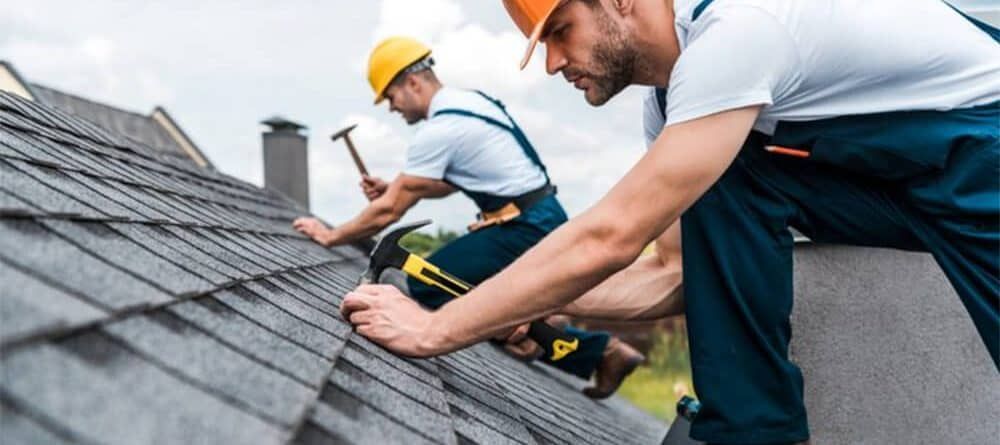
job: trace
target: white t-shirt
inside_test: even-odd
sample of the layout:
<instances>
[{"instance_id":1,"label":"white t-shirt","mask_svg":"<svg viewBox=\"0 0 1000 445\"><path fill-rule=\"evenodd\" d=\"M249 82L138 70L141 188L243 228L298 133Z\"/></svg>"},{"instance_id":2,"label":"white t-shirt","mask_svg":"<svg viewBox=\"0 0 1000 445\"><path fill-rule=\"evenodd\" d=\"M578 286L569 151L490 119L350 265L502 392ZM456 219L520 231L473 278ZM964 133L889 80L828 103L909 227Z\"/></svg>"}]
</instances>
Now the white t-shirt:
<instances>
[{"instance_id":1,"label":"white t-shirt","mask_svg":"<svg viewBox=\"0 0 1000 445\"><path fill-rule=\"evenodd\" d=\"M681 52L671 74L667 99L667 126L746 106L765 105L754 128L771 135L778 121L810 121L839 116L909 110L947 110L987 104L1000 100L1000 45L941 0L715 0L694 22L691 14L701 0L675 0L676 26Z\"/></svg>"},{"instance_id":2,"label":"white t-shirt","mask_svg":"<svg viewBox=\"0 0 1000 445\"><path fill-rule=\"evenodd\" d=\"M431 100L427 121L419 127L409 148L404 172L409 175L448 181L464 189L509 197L520 195L545 186L546 179L542 170L531 161L511 133L476 118L447 114L433 117L437 111L447 109L461 109L492 118L510 126L510 121L498 107L475 92L445 87L438 91Z\"/></svg>"},{"instance_id":3,"label":"white t-shirt","mask_svg":"<svg viewBox=\"0 0 1000 445\"><path fill-rule=\"evenodd\" d=\"M647 147L647 149L651 147L662 131L665 125L664 111L660 106L659 100L656 97L656 88L650 87L643 101L643 124L644 136Z\"/></svg>"}]
</instances>

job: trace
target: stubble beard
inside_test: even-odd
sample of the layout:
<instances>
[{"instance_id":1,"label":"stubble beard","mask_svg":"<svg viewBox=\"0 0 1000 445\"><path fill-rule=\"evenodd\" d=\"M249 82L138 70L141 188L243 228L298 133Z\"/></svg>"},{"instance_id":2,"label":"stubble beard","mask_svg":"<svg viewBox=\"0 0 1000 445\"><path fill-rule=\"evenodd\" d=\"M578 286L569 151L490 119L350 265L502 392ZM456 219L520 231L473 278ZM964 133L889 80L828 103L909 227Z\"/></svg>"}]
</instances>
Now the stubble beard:
<instances>
[{"instance_id":1,"label":"stubble beard","mask_svg":"<svg viewBox=\"0 0 1000 445\"><path fill-rule=\"evenodd\" d=\"M588 74L593 83L592 87L586 91L585 98L591 106L599 107L603 105L631 84L635 71L638 59L638 55L626 33L608 17L604 16L598 18L601 27L602 34L609 37L595 45L593 53L593 72L602 74Z\"/></svg>"}]
</instances>

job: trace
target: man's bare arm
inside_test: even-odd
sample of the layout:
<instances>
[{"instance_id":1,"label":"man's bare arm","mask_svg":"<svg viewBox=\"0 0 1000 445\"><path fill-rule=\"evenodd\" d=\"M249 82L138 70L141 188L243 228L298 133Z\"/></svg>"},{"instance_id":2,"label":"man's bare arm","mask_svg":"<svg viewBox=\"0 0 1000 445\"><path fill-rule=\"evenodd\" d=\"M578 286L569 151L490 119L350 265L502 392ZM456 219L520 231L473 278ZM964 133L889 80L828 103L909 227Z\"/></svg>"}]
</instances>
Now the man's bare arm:
<instances>
[{"instance_id":1,"label":"man's bare arm","mask_svg":"<svg viewBox=\"0 0 1000 445\"><path fill-rule=\"evenodd\" d=\"M423 198L441 198L454 193L456 189L443 181L401 174L390 183L385 193L370 202L368 206L356 217L335 228L327 228L314 219L304 218L297 220L293 223L295 228L327 247L346 244L374 236L386 227L398 221L413 206Z\"/></svg>"},{"instance_id":2,"label":"man's bare arm","mask_svg":"<svg viewBox=\"0 0 1000 445\"><path fill-rule=\"evenodd\" d=\"M399 353L417 356L429 356L445 353L510 331L522 324L553 313L635 261L645 246L675 222L679 216L715 183L736 157L761 109L755 106L721 113L666 128L651 149L611 191L593 207L556 230L503 271L461 298L452 301L433 313L425 311L390 287L363 286L345 297L340 309L363 335Z\"/></svg>"},{"instance_id":3,"label":"man's bare arm","mask_svg":"<svg viewBox=\"0 0 1000 445\"><path fill-rule=\"evenodd\" d=\"M655 252L641 257L630 266L612 276L559 311L560 313L586 319L641 322L683 314L685 306L683 290L680 227L679 221L665 231L655 242Z\"/></svg>"},{"instance_id":4,"label":"man's bare arm","mask_svg":"<svg viewBox=\"0 0 1000 445\"><path fill-rule=\"evenodd\" d=\"M661 234L689 207L717 181L735 158L759 113L759 106L720 113L666 128L649 151L613 189L592 208L555 231L502 272L484 283L462 298L450 302L433 314L438 344L425 345L433 349L462 347L505 332L523 323L553 313L634 261L648 243Z\"/></svg>"}]
</instances>

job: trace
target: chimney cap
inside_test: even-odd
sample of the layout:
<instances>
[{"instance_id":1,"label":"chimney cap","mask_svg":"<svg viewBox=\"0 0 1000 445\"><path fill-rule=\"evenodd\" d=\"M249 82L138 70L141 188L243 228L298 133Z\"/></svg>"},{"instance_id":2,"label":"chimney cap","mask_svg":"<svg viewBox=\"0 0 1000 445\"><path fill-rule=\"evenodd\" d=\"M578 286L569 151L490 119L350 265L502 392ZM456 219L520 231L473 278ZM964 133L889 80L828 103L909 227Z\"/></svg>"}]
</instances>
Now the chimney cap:
<instances>
[{"instance_id":1,"label":"chimney cap","mask_svg":"<svg viewBox=\"0 0 1000 445\"><path fill-rule=\"evenodd\" d=\"M276 115L264 120L260 123L269 126L272 132L287 131L298 132L298 130L307 128L306 126L287 119L284 116Z\"/></svg>"}]
</instances>

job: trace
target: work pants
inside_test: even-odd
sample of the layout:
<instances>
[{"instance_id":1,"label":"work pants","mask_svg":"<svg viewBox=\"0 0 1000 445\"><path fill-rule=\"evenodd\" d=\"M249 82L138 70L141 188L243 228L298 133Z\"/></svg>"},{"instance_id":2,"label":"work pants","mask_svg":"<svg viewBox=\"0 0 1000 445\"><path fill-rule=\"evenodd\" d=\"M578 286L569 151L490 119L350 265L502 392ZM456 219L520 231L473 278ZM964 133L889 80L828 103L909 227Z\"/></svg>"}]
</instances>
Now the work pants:
<instances>
[{"instance_id":1,"label":"work pants","mask_svg":"<svg viewBox=\"0 0 1000 445\"><path fill-rule=\"evenodd\" d=\"M893 248L930 252L945 273L971 317L995 365L998 359L1000 328L998 298L1000 291L1000 144L998 140L1000 109L996 105L946 112L906 112L847 117L812 123L780 124L772 138L754 132L739 155L717 183L681 217L686 310L694 384L703 406L692 427L692 438L711 443L739 444L794 443L809 438L801 372L787 357L791 337L793 242L790 225L817 242ZM767 144L811 149L810 158L802 159L769 153L762 148Z\"/></svg>"}]
</instances>

